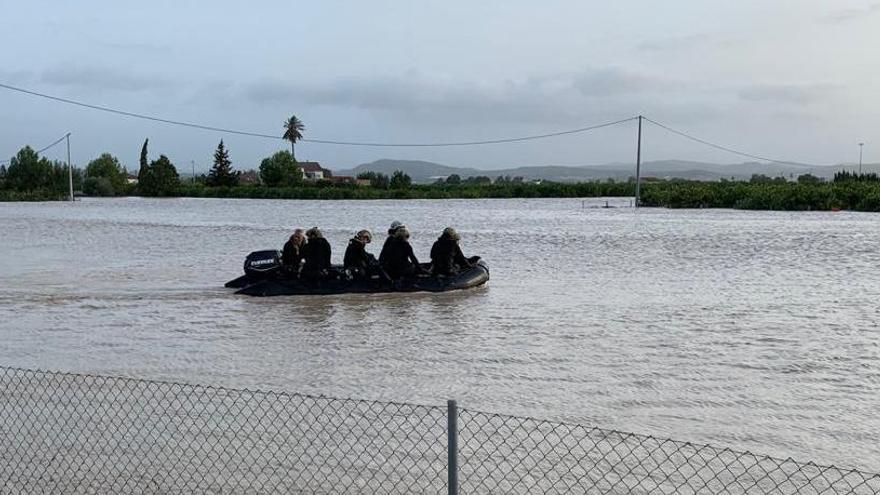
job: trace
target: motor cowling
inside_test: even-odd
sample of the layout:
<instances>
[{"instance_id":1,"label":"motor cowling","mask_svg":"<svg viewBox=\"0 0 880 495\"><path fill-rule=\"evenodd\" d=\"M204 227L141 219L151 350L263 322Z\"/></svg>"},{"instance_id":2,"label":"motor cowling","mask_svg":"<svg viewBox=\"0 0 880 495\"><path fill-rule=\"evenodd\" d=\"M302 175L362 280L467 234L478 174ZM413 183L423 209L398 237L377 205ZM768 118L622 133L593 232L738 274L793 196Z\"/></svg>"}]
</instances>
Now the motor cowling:
<instances>
[{"instance_id":1,"label":"motor cowling","mask_svg":"<svg viewBox=\"0 0 880 495\"><path fill-rule=\"evenodd\" d=\"M263 279L270 278L278 274L281 270L282 266L281 253L277 250L264 250L250 253L246 258L244 264L244 271L247 276L253 279Z\"/></svg>"}]
</instances>

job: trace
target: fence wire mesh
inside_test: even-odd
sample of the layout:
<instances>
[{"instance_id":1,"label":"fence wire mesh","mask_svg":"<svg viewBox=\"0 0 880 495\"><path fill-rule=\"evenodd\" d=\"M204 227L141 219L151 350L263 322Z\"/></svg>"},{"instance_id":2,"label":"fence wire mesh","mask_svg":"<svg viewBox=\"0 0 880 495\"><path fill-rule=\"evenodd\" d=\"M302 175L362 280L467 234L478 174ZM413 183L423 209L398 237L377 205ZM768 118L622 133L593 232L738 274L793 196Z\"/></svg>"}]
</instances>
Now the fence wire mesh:
<instances>
[{"instance_id":1,"label":"fence wire mesh","mask_svg":"<svg viewBox=\"0 0 880 495\"><path fill-rule=\"evenodd\" d=\"M441 493L446 491L446 408L338 399L129 379L0 368L0 493Z\"/></svg>"},{"instance_id":2,"label":"fence wire mesh","mask_svg":"<svg viewBox=\"0 0 880 495\"><path fill-rule=\"evenodd\" d=\"M330 398L292 394L0 367L0 493L447 493L447 408ZM709 446L576 425L458 409L459 482L462 493L590 493L859 494L880 493L880 475L758 455Z\"/></svg>"},{"instance_id":3,"label":"fence wire mesh","mask_svg":"<svg viewBox=\"0 0 880 495\"><path fill-rule=\"evenodd\" d=\"M550 493L709 494L880 494L880 475L735 451L723 448L577 425L462 410L459 414L460 477L463 493L518 493L541 494Z\"/></svg>"}]
</instances>

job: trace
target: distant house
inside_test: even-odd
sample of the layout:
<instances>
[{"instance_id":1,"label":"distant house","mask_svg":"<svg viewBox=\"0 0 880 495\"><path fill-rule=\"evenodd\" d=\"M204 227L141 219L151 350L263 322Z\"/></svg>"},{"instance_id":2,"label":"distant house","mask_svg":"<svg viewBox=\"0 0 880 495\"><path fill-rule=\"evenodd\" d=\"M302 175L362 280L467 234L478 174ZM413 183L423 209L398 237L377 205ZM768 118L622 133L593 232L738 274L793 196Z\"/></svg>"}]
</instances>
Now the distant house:
<instances>
[{"instance_id":1,"label":"distant house","mask_svg":"<svg viewBox=\"0 0 880 495\"><path fill-rule=\"evenodd\" d=\"M126 175L126 182L129 184L137 184L138 182L138 177L135 175L128 173Z\"/></svg>"},{"instance_id":2,"label":"distant house","mask_svg":"<svg viewBox=\"0 0 880 495\"><path fill-rule=\"evenodd\" d=\"M259 176L257 171L253 170L248 170L241 173L239 177L239 183L244 185L249 184L259 184L260 182Z\"/></svg>"},{"instance_id":3,"label":"distant house","mask_svg":"<svg viewBox=\"0 0 880 495\"><path fill-rule=\"evenodd\" d=\"M349 176L332 176L327 178L333 183L336 184L349 184L353 185L357 184L357 180L353 177Z\"/></svg>"},{"instance_id":4,"label":"distant house","mask_svg":"<svg viewBox=\"0 0 880 495\"><path fill-rule=\"evenodd\" d=\"M354 185L358 186L367 187L371 185L371 181L368 179L358 179L354 177L350 176L337 176L335 175L328 178L334 184L343 184Z\"/></svg>"},{"instance_id":5,"label":"distant house","mask_svg":"<svg viewBox=\"0 0 880 495\"><path fill-rule=\"evenodd\" d=\"M331 171L320 166L319 162L298 162L297 164L300 168L302 172L304 181L305 180L315 181L324 179L328 179L333 176Z\"/></svg>"}]
</instances>

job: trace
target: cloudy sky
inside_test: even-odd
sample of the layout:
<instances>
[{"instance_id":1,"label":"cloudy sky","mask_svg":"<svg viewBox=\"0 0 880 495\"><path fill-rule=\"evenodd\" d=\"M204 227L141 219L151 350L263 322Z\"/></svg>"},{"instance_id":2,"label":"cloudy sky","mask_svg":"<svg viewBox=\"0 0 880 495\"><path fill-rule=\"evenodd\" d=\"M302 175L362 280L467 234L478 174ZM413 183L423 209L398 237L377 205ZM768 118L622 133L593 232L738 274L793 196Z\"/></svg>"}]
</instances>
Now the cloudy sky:
<instances>
[{"instance_id":1,"label":"cloudy sky","mask_svg":"<svg viewBox=\"0 0 880 495\"><path fill-rule=\"evenodd\" d=\"M697 136L757 154L812 163L835 163L858 160L858 141L866 141L866 162L880 155L880 2L869 0L698 0L534 1L504 0L260 2L197 2L184 0L143 2L93 1L64 2L0 0L0 83L124 110L228 128L280 135L282 121L293 112L307 124L306 137L318 139L396 142L475 140L553 132L642 114ZM284 148L284 142L167 126L83 109L0 89L0 157L7 158L26 143L40 148L70 130L75 164L109 150L134 169L143 139L149 136L152 154L165 153L182 169L206 169L219 138L226 140L236 167L251 168L270 152ZM318 160L332 168L344 168L381 158L426 159L454 165L494 168L523 165L580 165L634 161L635 123L591 133L522 143L464 148L362 148L303 143L297 147L298 158ZM644 151L646 160L674 158L734 163L744 159L706 148L650 126L645 128Z\"/></svg>"}]
</instances>

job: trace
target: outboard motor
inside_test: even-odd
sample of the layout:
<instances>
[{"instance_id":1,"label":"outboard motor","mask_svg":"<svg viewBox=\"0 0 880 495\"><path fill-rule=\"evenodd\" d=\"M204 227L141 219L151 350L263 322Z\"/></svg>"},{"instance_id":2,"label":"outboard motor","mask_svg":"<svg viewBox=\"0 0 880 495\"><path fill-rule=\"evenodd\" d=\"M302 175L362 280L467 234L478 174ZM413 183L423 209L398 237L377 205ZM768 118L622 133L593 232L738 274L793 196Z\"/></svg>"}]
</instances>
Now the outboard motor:
<instances>
[{"instance_id":1,"label":"outboard motor","mask_svg":"<svg viewBox=\"0 0 880 495\"><path fill-rule=\"evenodd\" d=\"M247 277L254 280L261 280L274 277L280 272L282 267L281 254L278 250L264 250L250 253L246 258L244 264L244 271Z\"/></svg>"}]
</instances>

